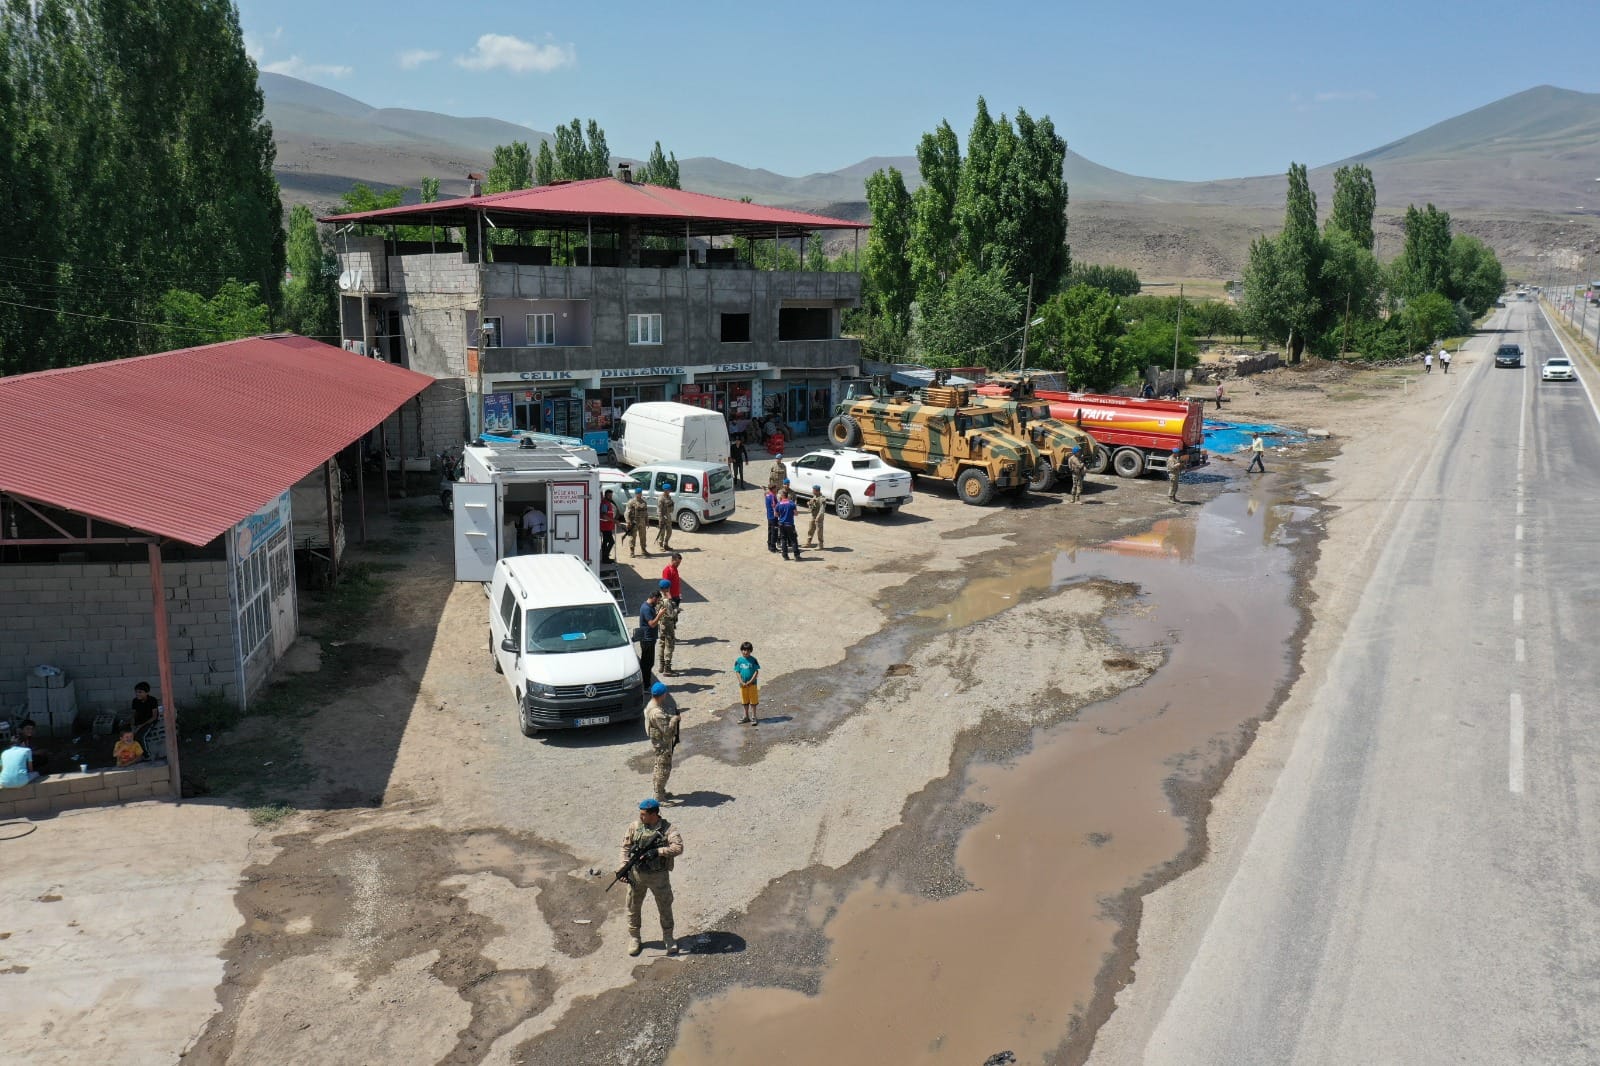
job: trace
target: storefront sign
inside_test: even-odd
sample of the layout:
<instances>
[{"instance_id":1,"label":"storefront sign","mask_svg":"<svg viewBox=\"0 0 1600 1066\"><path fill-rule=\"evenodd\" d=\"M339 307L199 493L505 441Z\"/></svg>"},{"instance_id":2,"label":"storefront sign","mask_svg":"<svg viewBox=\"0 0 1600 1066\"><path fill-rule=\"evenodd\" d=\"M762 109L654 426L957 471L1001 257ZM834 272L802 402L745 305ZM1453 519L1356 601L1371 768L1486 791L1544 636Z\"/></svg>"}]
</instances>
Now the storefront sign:
<instances>
[{"instance_id":1,"label":"storefront sign","mask_svg":"<svg viewBox=\"0 0 1600 1066\"><path fill-rule=\"evenodd\" d=\"M769 369L770 363L758 362L727 363L689 366L677 365L602 368L571 370L544 370L520 372L515 377L522 381L578 381L592 379L620 379L642 377L677 377L692 373L720 374L741 373L753 373Z\"/></svg>"},{"instance_id":2,"label":"storefront sign","mask_svg":"<svg viewBox=\"0 0 1600 1066\"><path fill-rule=\"evenodd\" d=\"M234 527L235 551L237 559L246 559L268 542L274 533L288 524L290 511L290 493L285 493L239 523Z\"/></svg>"},{"instance_id":3,"label":"storefront sign","mask_svg":"<svg viewBox=\"0 0 1600 1066\"><path fill-rule=\"evenodd\" d=\"M728 363L716 365L710 368L709 373L734 373L753 372L768 368L768 364L761 362L749 362L747 363Z\"/></svg>"},{"instance_id":4,"label":"storefront sign","mask_svg":"<svg viewBox=\"0 0 1600 1066\"><path fill-rule=\"evenodd\" d=\"M601 369L598 374L602 378L615 378L677 376L685 374L685 366L657 366L653 367L621 368Z\"/></svg>"},{"instance_id":5,"label":"storefront sign","mask_svg":"<svg viewBox=\"0 0 1600 1066\"><path fill-rule=\"evenodd\" d=\"M508 434L514 431L515 425L513 406L514 395L510 393L491 393L483 396L483 431L492 434Z\"/></svg>"},{"instance_id":6,"label":"storefront sign","mask_svg":"<svg viewBox=\"0 0 1600 1066\"><path fill-rule=\"evenodd\" d=\"M591 376L591 373L576 372L560 370L551 370L547 371L541 371L521 372L518 376L521 381L553 381L574 380Z\"/></svg>"}]
</instances>

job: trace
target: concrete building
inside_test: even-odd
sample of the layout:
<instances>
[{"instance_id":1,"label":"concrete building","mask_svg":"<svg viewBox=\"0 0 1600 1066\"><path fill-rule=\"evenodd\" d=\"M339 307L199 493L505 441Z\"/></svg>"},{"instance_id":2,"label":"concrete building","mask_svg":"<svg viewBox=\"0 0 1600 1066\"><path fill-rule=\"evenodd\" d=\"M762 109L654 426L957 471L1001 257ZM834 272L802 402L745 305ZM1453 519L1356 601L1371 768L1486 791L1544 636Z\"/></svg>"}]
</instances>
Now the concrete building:
<instances>
[{"instance_id":1,"label":"concrete building","mask_svg":"<svg viewBox=\"0 0 1600 1066\"><path fill-rule=\"evenodd\" d=\"M860 303L859 274L756 268L752 248L772 250L765 266L778 263L777 248L798 248L811 233L865 229L864 224L632 182L624 165L618 176L324 218L338 227L342 333L347 348L372 353L435 378L437 383L385 430L391 455L425 456L460 444L465 434L527 429L580 438L603 453L623 411L635 401L676 400L722 411L737 433L752 419L781 421L797 434L822 430L837 399L839 379L859 375L859 343L841 336L841 312Z\"/></svg>"},{"instance_id":2,"label":"concrete building","mask_svg":"<svg viewBox=\"0 0 1600 1066\"><path fill-rule=\"evenodd\" d=\"M88 734L95 718L128 717L134 683L149 681L163 705L160 774L147 764L120 784L115 771L52 775L26 795L8 788L0 798L0 815L46 813L67 806L164 794L178 789L177 745L183 705L211 692L243 706L260 690L299 632L292 487L354 444L430 384L424 376L302 337L272 336L0 379L0 719L13 726L26 717L51 741ZM38 720L42 665L64 672L56 677L48 722Z\"/></svg>"}]
</instances>

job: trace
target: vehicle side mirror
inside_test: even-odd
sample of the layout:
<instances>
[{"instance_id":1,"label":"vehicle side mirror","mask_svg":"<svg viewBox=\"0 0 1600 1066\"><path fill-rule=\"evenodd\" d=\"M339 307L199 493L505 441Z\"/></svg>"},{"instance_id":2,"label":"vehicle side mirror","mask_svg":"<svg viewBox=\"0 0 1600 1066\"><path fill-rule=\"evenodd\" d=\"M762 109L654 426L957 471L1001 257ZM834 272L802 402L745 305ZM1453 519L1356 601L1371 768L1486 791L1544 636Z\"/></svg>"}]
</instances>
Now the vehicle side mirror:
<instances>
[{"instance_id":1,"label":"vehicle side mirror","mask_svg":"<svg viewBox=\"0 0 1600 1066\"><path fill-rule=\"evenodd\" d=\"M501 650L517 655L519 650L515 641L508 636L501 641Z\"/></svg>"}]
</instances>

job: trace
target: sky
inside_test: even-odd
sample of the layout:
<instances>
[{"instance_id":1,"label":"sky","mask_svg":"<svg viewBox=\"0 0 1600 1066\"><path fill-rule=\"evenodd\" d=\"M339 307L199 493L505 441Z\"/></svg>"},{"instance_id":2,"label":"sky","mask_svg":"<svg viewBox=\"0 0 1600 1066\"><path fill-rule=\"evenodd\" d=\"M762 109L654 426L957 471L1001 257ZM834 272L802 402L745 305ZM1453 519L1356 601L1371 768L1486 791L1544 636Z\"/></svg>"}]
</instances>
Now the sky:
<instances>
[{"instance_id":1,"label":"sky","mask_svg":"<svg viewBox=\"0 0 1600 1066\"><path fill-rule=\"evenodd\" d=\"M706 156L789 175L836 170L875 156L912 155L921 134L947 119L964 141L981 94L992 111L1049 116L1072 150L1104 166L1145 177L1202 180L1284 172L1292 161L1321 166L1364 151L1541 83L1586 92L1600 91L1600 32L1581 4L1453 2L1213 2L899 3L836 2L548 3L535 0L425 4L411 0L240 0L246 45L263 69L302 78L374 105L499 118L547 131L576 117L599 120L614 155L645 156L656 139L681 159Z\"/></svg>"}]
</instances>

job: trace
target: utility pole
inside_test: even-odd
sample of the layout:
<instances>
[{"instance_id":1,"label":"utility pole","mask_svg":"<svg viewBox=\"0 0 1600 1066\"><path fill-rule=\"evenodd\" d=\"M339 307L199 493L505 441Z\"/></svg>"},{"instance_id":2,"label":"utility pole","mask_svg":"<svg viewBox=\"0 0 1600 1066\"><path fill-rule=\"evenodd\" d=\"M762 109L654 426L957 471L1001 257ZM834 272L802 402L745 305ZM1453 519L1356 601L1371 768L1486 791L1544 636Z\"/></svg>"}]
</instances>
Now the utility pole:
<instances>
[{"instance_id":1,"label":"utility pole","mask_svg":"<svg viewBox=\"0 0 1600 1066\"><path fill-rule=\"evenodd\" d=\"M1177 312L1177 322L1175 328L1173 368L1173 387L1176 392L1178 381L1177 377L1178 371L1179 346L1181 335L1181 327L1183 304L1183 283L1180 284L1179 302Z\"/></svg>"},{"instance_id":2,"label":"utility pole","mask_svg":"<svg viewBox=\"0 0 1600 1066\"><path fill-rule=\"evenodd\" d=\"M1351 294L1347 293L1347 304L1342 343L1341 358L1348 352L1348 335L1350 314Z\"/></svg>"},{"instance_id":3,"label":"utility pole","mask_svg":"<svg viewBox=\"0 0 1600 1066\"><path fill-rule=\"evenodd\" d=\"M1034 276L1030 271L1028 286L1021 350L1021 370L1025 370L1029 329L1032 317L1031 312L1031 299Z\"/></svg>"}]
</instances>

